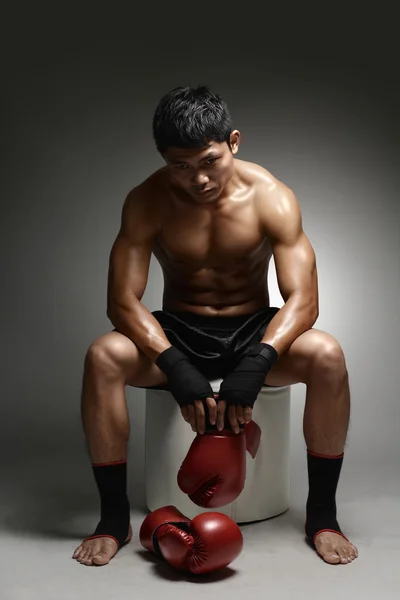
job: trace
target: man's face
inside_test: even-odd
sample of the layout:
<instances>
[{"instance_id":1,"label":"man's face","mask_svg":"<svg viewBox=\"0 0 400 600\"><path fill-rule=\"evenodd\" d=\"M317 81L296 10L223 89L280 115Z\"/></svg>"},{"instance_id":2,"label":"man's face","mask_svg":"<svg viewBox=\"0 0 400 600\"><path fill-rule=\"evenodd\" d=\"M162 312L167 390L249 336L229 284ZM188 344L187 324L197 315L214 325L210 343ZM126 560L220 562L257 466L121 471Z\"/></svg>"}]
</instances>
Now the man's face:
<instances>
[{"instance_id":1,"label":"man's face","mask_svg":"<svg viewBox=\"0 0 400 600\"><path fill-rule=\"evenodd\" d=\"M195 203L208 203L217 199L232 176L234 171L234 162L233 155L237 150L238 142L234 140L231 151L227 143L212 142L206 147L198 149L169 148L164 156L170 172L172 183L187 192Z\"/></svg>"}]
</instances>

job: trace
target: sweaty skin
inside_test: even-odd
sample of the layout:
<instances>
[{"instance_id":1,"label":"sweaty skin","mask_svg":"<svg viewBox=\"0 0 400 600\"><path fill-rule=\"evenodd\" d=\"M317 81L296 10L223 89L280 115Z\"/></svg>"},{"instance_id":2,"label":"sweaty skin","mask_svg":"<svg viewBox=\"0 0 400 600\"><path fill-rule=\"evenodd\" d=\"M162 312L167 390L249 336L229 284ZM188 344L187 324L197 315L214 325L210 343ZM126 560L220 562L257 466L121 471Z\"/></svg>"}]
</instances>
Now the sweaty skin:
<instances>
[{"instance_id":1,"label":"sweaty skin","mask_svg":"<svg viewBox=\"0 0 400 600\"><path fill-rule=\"evenodd\" d=\"M216 316L229 316L247 314L269 306L269 294L267 284L268 268L272 253L271 244L263 231L257 213L257 178L261 182L263 177L272 184L272 180L253 165L235 160L236 173L239 185L235 193L220 198L217 203L191 204L179 198L179 193L167 193L163 199L165 205L160 209L164 214L163 225L158 234L153 251L163 270L164 280L163 306L165 310L188 311L198 314ZM166 173L162 171L158 174L161 189L166 187Z\"/></svg>"},{"instance_id":2,"label":"sweaty skin","mask_svg":"<svg viewBox=\"0 0 400 600\"><path fill-rule=\"evenodd\" d=\"M261 166L234 158L239 144L239 134L234 132L231 138L232 152L226 143L211 143L207 148L192 150L173 148L164 157L167 164L131 191L124 202L120 229L110 254L107 314L116 329L134 342L152 365L160 353L171 346L160 325L141 302L146 287L151 256L155 256L163 271L164 285L162 308L167 311L188 311L201 315L231 316L251 313L270 306L268 286L268 271L270 259L274 257L279 288L285 303L267 328L263 341L274 346L280 356L304 332L312 328L318 313L318 292L315 254L303 230L300 210L296 197L290 189ZM322 533L316 539L317 551L329 562L337 562L335 550L348 550L349 561L358 556L355 547L336 533ZM84 541L74 553L74 558L87 557L100 554L103 559L95 564L105 564L117 552L116 544L108 538ZM189 423L194 417L183 409L182 414ZM79 561L85 564L94 564L90 559ZM201 194L196 191L201 189L212 190ZM164 378L151 384L164 383ZM147 380L138 385L149 385ZM249 412L245 420L252 418Z\"/></svg>"}]
</instances>

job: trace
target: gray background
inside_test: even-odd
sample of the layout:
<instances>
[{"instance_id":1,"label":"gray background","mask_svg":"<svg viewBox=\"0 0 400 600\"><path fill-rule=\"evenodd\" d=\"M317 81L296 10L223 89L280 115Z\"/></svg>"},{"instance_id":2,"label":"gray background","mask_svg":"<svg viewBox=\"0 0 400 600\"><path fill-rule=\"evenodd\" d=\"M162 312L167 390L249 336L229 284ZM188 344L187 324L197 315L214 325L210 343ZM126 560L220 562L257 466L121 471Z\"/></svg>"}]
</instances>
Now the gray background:
<instances>
[{"instance_id":1,"label":"gray background","mask_svg":"<svg viewBox=\"0 0 400 600\"><path fill-rule=\"evenodd\" d=\"M73 525L75 516L97 509L97 498L80 423L80 389L85 352L93 339L112 328L106 316L106 284L109 252L119 226L122 203L129 190L163 163L151 139L151 118L160 96L177 85L205 83L224 96L243 138L238 157L261 164L294 190L301 205L305 230L315 250L319 275L320 315L315 326L336 336L345 350L352 394L351 422L338 495L339 502L351 502L346 525L360 537L365 529L357 501L365 497L385 513L385 501L398 493L400 448L399 356L400 232L399 184L398 83L390 56L378 59L376 49L333 47L322 55L316 46L310 49L243 45L186 49L177 42L147 46L136 39L42 43L39 35L35 43L15 43L2 58L3 94L1 255L2 277L1 312L2 417L0 421L1 499L5 528L24 534L88 535L95 521L85 521L83 529ZM132 426L129 450L129 487L133 509L144 510L143 457L144 390L127 389ZM292 390L292 505L302 511L307 490L305 446L301 430L306 387L300 384ZM143 302L151 311L160 308L163 275L154 260ZM386 523L385 532L398 544L400 523L397 498L391 508L398 522ZM273 267L269 275L272 305L282 306ZM382 534L382 524L378 518L375 526Z\"/></svg>"}]
</instances>

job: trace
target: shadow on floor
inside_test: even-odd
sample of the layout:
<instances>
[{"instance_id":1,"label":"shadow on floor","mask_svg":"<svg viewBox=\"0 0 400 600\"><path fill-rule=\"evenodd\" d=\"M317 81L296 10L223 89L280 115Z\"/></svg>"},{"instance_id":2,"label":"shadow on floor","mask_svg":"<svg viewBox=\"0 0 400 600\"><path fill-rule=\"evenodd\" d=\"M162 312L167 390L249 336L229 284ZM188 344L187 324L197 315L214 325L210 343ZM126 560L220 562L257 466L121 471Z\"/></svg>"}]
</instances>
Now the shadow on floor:
<instances>
[{"instance_id":1,"label":"shadow on floor","mask_svg":"<svg viewBox=\"0 0 400 600\"><path fill-rule=\"evenodd\" d=\"M76 460L65 461L49 460L36 461L25 465L21 464L3 474L0 492L0 529L21 533L68 539L75 539L88 536L93 532L98 522L100 511L99 497L90 465L85 464L85 456L80 462ZM131 501L131 510L146 514L146 506ZM135 482L130 482L128 493L130 497L135 499Z\"/></svg>"},{"instance_id":2,"label":"shadow on floor","mask_svg":"<svg viewBox=\"0 0 400 600\"><path fill-rule=\"evenodd\" d=\"M99 520L100 508L99 498L90 466L83 456L74 457L46 456L39 460L22 462L7 471L4 475L0 492L0 529L24 535L31 535L75 541L79 541L92 534ZM264 521L240 524L243 534L251 545L252 534L257 538L271 535L278 536L287 534L295 536L304 532L304 513L294 506L284 513ZM129 482L129 495L131 503L132 526L137 536L141 522L148 511L144 505L138 503L137 484L132 478Z\"/></svg>"}]
</instances>

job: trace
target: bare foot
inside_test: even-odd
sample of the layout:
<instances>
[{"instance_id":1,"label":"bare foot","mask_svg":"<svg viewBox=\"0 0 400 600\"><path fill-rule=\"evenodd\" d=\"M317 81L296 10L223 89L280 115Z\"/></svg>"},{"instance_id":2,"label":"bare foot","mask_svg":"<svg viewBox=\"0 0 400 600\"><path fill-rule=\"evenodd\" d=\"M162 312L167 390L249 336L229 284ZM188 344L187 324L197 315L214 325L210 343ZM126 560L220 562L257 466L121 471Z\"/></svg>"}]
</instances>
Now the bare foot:
<instances>
[{"instance_id":1,"label":"bare foot","mask_svg":"<svg viewBox=\"0 0 400 600\"><path fill-rule=\"evenodd\" d=\"M107 564L113 557L116 553L118 549L117 543L113 538L105 537L96 537L96 538L83 541L81 545L76 549L72 556L72 557L82 564L89 566L94 566L92 565L101 566ZM126 544L132 539L132 529L130 524L128 535L125 541Z\"/></svg>"},{"instance_id":2,"label":"bare foot","mask_svg":"<svg viewBox=\"0 0 400 600\"><path fill-rule=\"evenodd\" d=\"M339 534L331 532L321 532L315 537L314 542L317 551L323 559L326 562L330 564L348 564L358 557L358 551L356 547Z\"/></svg>"}]
</instances>

